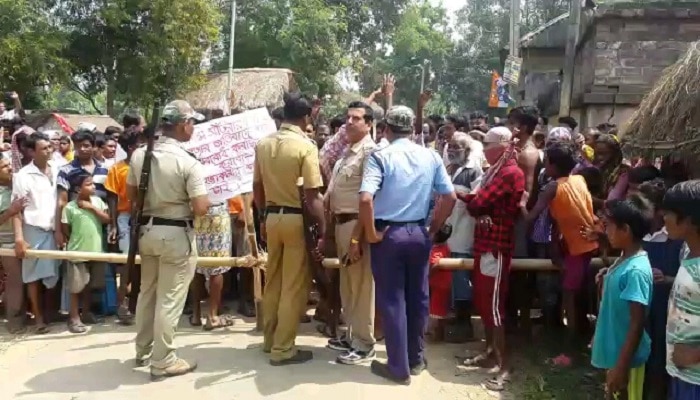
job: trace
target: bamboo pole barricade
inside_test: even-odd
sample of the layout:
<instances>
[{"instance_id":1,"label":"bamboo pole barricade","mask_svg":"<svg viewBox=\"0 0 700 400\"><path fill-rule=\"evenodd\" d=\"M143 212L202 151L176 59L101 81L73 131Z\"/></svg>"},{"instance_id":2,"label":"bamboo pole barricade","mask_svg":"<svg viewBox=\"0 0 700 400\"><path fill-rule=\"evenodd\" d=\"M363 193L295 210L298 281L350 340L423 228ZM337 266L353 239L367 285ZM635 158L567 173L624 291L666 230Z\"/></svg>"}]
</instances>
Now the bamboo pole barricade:
<instances>
[{"instance_id":1,"label":"bamboo pole barricade","mask_svg":"<svg viewBox=\"0 0 700 400\"><path fill-rule=\"evenodd\" d=\"M62 260L88 260L118 264L122 264L126 262L127 255L115 253L99 253L68 251L46 250L35 250L29 249L25 258L53 259ZM229 266L255 268L264 270L266 258L265 254L257 258L252 256L238 257L199 257L197 263L201 267L212 267ZM516 271L547 272L557 272L560 270L552 265L551 261L546 259L513 259L511 263L511 270ZM441 269L456 270L473 270L473 259L462 259L444 258L439 261L438 265ZM324 268L340 268L341 264L338 258L330 258L323 261ZM606 265L601 258L593 258L591 264L595 269ZM0 249L0 256L15 257L14 249ZM137 254L136 263L140 265L140 258Z\"/></svg>"}]
</instances>

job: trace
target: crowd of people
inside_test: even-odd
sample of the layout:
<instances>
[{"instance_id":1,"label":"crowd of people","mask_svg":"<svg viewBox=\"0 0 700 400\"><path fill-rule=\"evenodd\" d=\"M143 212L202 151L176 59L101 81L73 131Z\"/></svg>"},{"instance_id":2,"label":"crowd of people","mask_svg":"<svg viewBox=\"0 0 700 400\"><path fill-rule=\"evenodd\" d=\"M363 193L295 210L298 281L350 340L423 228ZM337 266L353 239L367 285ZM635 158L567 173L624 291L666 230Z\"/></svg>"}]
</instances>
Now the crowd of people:
<instances>
[{"instance_id":1,"label":"crowd of people","mask_svg":"<svg viewBox=\"0 0 700 400\"><path fill-rule=\"evenodd\" d=\"M485 350L462 358L463 365L487 368L494 375L483 384L488 390L503 391L511 380L507 330L530 330L532 308L539 308L546 329L565 329L572 341L590 343L593 366L605 370L607 394L630 399L700 399L700 213L700 181L687 180L682 162L625 158L614 124L580 131L576 120L566 116L553 125L533 107L516 107L501 121L480 113L424 116L431 92L420 94L416 109L393 104L394 77L386 76L382 88L367 99L350 103L345 113L327 121L318 117L320 104L297 93L286 94L284 107L271 111L279 130L256 145L252 195L259 241L268 252L262 303L264 345L273 366L310 362L314 353L294 346L299 323L304 320L312 282L311 261L336 256L340 261L337 285L345 328L339 336L320 325L340 364L371 363L371 373L403 385L428 368L425 340L463 342L473 339L472 313L476 313L485 329ZM159 127L146 127L142 119L126 116L123 127L100 131L86 123L70 134L34 131L12 114L0 165L0 246L15 251L15 257L3 256L4 302L10 332L23 330L30 314L35 333L46 333L62 312L70 332L80 334L102 319L95 311L94 293L103 291L108 277L118 275L117 323L137 325L136 364L150 367L154 380L191 372L197 364L177 357L173 341L176 324L185 309L191 325L209 330L232 325L221 299L237 291L240 315L255 316L250 268L196 268L196 256L248 255L246 195L216 205L208 202L201 164L179 144L190 139L194 124L203 118L186 103L176 101L166 106ZM128 253L131 218L146 153L143 144L151 128L158 136L143 213L140 242L141 269L86 260L63 262L25 257L28 249ZM548 259L560 271L510 271L515 259ZM472 271L441 269L442 258L474 259ZM331 297L325 290L317 309L317 319L328 322ZM376 361L375 345L384 337L388 362ZM208 310L203 324L200 303L208 291ZM384 108L374 101L383 95ZM304 232L312 229L315 243Z\"/></svg>"}]
</instances>

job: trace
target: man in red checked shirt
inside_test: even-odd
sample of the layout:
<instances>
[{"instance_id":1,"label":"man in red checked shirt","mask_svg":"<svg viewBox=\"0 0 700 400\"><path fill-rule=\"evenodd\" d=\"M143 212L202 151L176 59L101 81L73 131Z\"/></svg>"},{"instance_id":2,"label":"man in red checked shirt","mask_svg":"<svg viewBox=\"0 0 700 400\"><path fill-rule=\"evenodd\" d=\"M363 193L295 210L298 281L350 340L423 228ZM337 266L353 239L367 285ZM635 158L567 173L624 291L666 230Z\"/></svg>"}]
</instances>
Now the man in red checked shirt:
<instances>
[{"instance_id":1,"label":"man in red checked shirt","mask_svg":"<svg viewBox=\"0 0 700 400\"><path fill-rule=\"evenodd\" d=\"M488 390L501 391L510 379L510 372L506 355L504 319L510 267L514 245L514 224L520 213L525 198L525 177L523 171L517 166L517 155L513 144L511 131L505 127L495 127L488 131L484 138L484 152L487 160L491 166L484 176L478 190L473 194L458 194L458 198L466 202L468 211L477 221L474 237L474 247L473 294L475 307L482 320L485 328L487 348L485 352L475 357L466 359L463 364L473 366L492 367L494 358L496 363L495 370L498 374L483 384Z\"/></svg>"}]
</instances>

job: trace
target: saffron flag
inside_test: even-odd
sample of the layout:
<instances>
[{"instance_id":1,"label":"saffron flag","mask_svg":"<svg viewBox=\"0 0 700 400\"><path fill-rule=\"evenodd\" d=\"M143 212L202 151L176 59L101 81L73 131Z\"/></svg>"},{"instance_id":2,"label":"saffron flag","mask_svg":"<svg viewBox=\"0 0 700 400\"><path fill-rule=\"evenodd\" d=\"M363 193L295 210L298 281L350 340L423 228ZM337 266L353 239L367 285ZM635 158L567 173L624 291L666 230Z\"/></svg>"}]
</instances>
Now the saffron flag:
<instances>
[{"instance_id":1,"label":"saffron flag","mask_svg":"<svg viewBox=\"0 0 700 400\"><path fill-rule=\"evenodd\" d=\"M510 103L514 103L513 99L509 96L507 89L507 83L495 70L492 73L491 87L489 99L489 107L494 108L508 108Z\"/></svg>"}]
</instances>

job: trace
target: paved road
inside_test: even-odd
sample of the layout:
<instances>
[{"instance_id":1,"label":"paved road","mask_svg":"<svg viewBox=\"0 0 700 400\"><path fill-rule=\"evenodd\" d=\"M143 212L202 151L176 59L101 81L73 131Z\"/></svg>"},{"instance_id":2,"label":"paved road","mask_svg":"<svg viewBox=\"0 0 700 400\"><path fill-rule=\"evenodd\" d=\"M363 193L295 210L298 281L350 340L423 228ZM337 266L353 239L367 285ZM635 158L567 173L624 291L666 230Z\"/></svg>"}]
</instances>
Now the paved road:
<instances>
[{"instance_id":1,"label":"paved road","mask_svg":"<svg viewBox=\"0 0 700 400\"><path fill-rule=\"evenodd\" d=\"M263 398L277 400L348 400L352 399L403 400L485 400L499 397L481 390L480 384L488 375L475 371L458 375L453 356L465 346L446 345L432 346L427 353L431 368L408 387L392 385L372 375L367 365L344 366L334 363L335 352L324 348L325 340L314 334L312 324L303 325L303 333L297 344L314 350L315 360L305 365L290 367L271 367L260 350L262 338L252 330L254 325L239 320L227 331L206 332L188 327L183 317L180 331L176 340L182 356L199 360L199 368L195 373L157 383L149 382L148 368L135 368L133 364L133 328L118 327L111 323L94 327L85 335L71 335L61 326L54 326L54 333L44 336L15 337L0 334L0 399L53 400L87 400L188 399L255 400ZM384 347L379 346L378 357L385 357Z\"/></svg>"}]
</instances>

